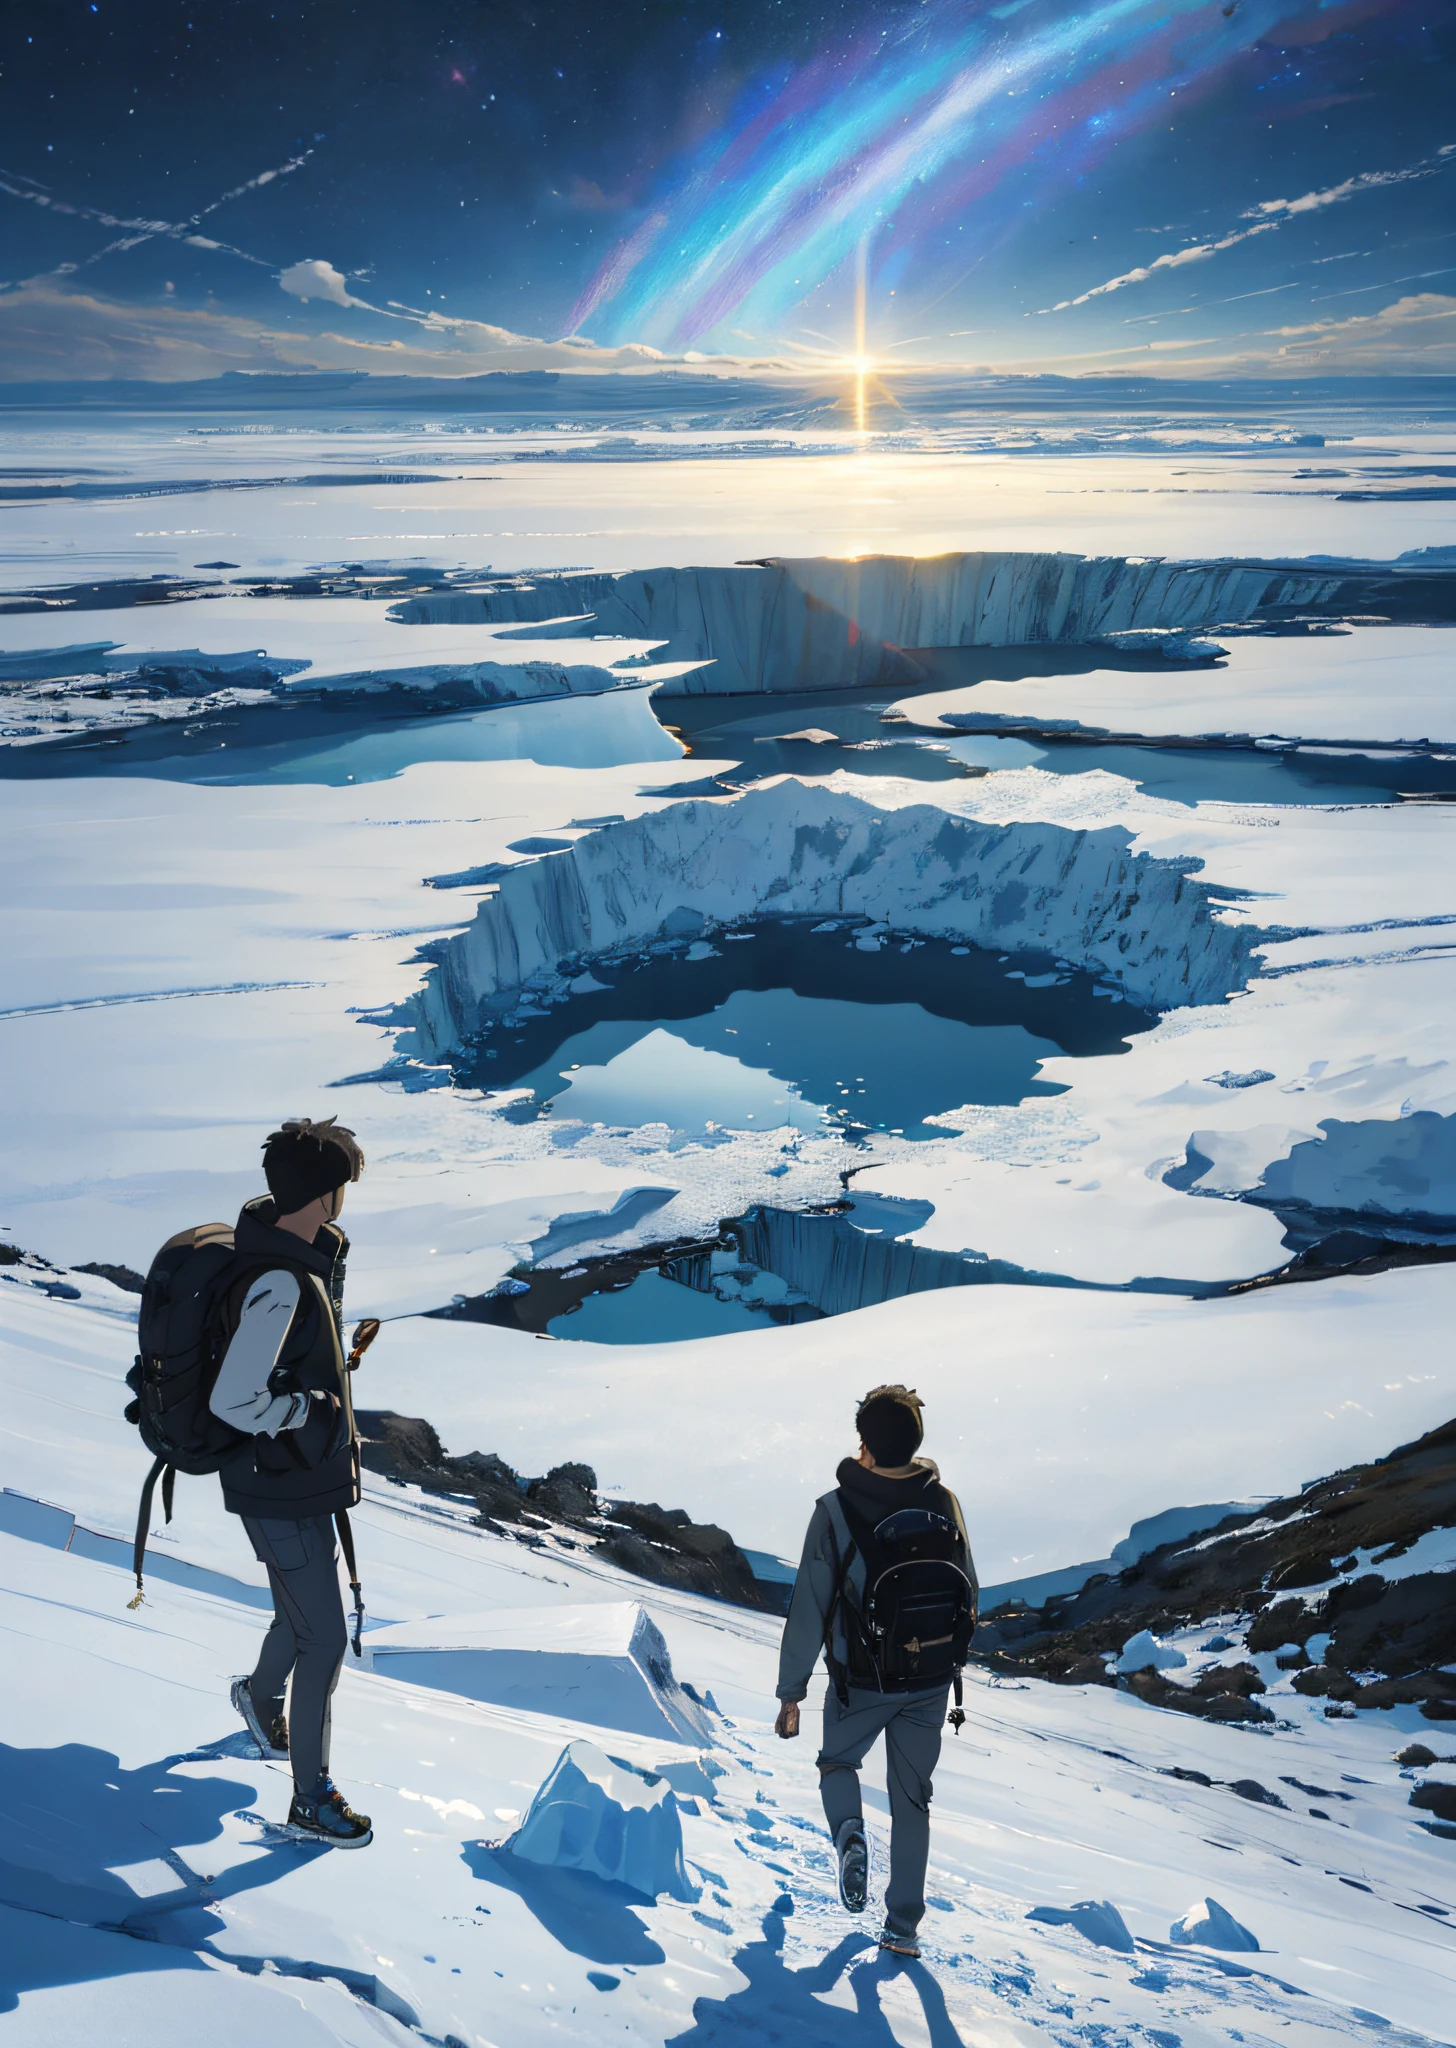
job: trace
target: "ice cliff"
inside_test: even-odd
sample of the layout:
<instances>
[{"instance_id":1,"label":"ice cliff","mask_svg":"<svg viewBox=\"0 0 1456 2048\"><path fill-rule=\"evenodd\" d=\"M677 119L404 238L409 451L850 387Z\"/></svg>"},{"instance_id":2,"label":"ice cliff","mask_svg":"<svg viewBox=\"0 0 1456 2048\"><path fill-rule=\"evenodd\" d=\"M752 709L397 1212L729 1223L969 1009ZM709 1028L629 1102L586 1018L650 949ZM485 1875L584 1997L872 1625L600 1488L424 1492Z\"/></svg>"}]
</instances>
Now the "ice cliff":
<instances>
[{"instance_id":1,"label":"ice cliff","mask_svg":"<svg viewBox=\"0 0 1456 2048\"><path fill-rule=\"evenodd\" d=\"M885 811L852 794L790 780L752 789L734 801L691 799L588 833L566 850L523 862L504 873L468 928L438 948L433 972L398 1020L416 1027L402 1050L437 1059L522 1003L563 1000L585 963L620 949L683 941L716 926L764 916L858 917L900 932L1013 950L1042 951L1114 978L1132 999L1159 1008L1214 1001L1245 984L1258 928L1221 921L1210 907L1208 886L1192 877L1198 861L1134 854L1125 828L1074 829L1043 822L981 823L924 803Z\"/></svg>"},{"instance_id":2,"label":"ice cliff","mask_svg":"<svg viewBox=\"0 0 1456 2048\"><path fill-rule=\"evenodd\" d=\"M1337 574L1228 561L1196 562L1046 553L980 552L927 558L897 557L779 559L726 567L671 568L511 580L482 591L432 594L406 601L393 614L402 624L558 621L557 630L664 640L671 658L711 661L711 665L666 686L675 695L767 693L914 683L923 673L906 648L1098 642L1115 633L1188 630L1246 620L1271 607L1312 605L1329 599L1340 586Z\"/></svg>"}]
</instances>

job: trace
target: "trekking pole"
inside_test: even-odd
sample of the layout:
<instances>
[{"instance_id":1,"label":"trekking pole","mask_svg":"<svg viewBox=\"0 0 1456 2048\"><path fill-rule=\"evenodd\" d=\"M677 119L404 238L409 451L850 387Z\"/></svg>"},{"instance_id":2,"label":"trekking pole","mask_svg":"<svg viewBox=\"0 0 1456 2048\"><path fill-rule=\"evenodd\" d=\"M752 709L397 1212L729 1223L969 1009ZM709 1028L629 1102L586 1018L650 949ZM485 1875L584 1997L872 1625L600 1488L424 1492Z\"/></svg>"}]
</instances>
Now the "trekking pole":
<instances>
[{"instance_id":1,"label":"trekking pole","mask_svg":"<svg viewBox=\"0 0 1456 2048\"><path fill-rule=\"evenodd\" d=\"M365 1614L361 1583L359 1579L351 1526L347 1512L338 1509L334 1516L345 1560L354 1607L354 1625L351 1638L351 1646L356 1659L362 1659L362 1632ZM382 1323L376 1318L367 1318L360 1321L355 1328L350 1351L344 1362L347 1373L356 1370L363 1354L377 1337Z\"/></svg>"},{"instance_id":2,"label":"trekking pole","mask_svg":"<svg viewBox=\"0 0 1456 2048\"><path fill-rule=\"evenodd\" d=\"M362 1631L365 1615L361 1583L359 1579L351 1524L347 1512L340 1509L335 1511L334 1518L343 1553L354 1605L355 1620L351 1640L351 1646L356 1659L362 1659Z\"/></svg>"}]
</instances>

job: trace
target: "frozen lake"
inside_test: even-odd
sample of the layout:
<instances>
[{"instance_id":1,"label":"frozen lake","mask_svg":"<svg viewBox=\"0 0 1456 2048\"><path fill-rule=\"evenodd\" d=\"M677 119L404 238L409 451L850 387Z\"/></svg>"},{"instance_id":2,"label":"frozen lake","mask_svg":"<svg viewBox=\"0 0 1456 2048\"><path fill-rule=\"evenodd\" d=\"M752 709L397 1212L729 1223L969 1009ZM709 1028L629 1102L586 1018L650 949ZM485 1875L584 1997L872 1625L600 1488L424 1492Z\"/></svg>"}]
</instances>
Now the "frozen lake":
<instances>
[{"instance_id":1,"label":"frozen lake","mask_svg":"<svg viewBox=\"0 0 1456 2048\"><path fill-rule=\"evenodd\" d=\"M190 420L19 420L0 515L0 655L14 888L5 1029L37 1086L11 1128L12 1229L65 1256L144 1258L162 1223L205 1191L184 1169L188 1131L209 1123L209 1043L236 1046L249 1117L302 1090L377 1132L358 1225L385 1298L415 1311L481 1295L513 1268L647 1254L770 1204L789 1214L831 1201L867 1149L880 1187L921 1219L894 1242L1084 1284L1193 1286L1267 1269L1289 1254L1279 1220L1250 1201L1286 1154L1309 1237L1374 1204L1392 1230L1450 1207L1443 1142L1409 1119L1448 1115L1436 996L1455 726L1441 565L1450 509L1414 490L1450 437L1416 420L1291 405L1283 419L1218 427L1163 419L1130 444L1103 423L924 424L891 438L637 425L612 438L537 421L483 434L451 423L251 422L245 434ZM661 959L646 944L540 1015L518 994L512 1022L447 1057L415 1055L399 1021L438 957L517 866L565 857L610 821L769 793L788 779L989 825L1120 844L1213 884L1214 921L1270 927L1252 977L1215 1000L1127 1001L1107 949L1144 914L1136 887L1023 966L1018 941L955 952L951 934L880 935L753 919ZM1141 644L891 647L877 685L840 688L808 664L803 691L697 696L717 657L694 638L693 605L718 594L751 616L753 563L791 555L790 576L831 619L847 555L999 550L1202 562L1211 590L1231 560L1262 564L1278 630L1228 632L1219 657L1169 661ZM606 1283L550 1333L668 1338L764 1324L767 1304L662 1277L648 1260L639 1275ZM670 630L583 615L583 570L641 571L684 578ZM37 1138L67 1071L78 1076L77 1126L108 1131L109 1172L84 1188L54 1173ZM1345 563L1423 623L1394 624L1339 597ZM1306 1178L1326 1123L1348 1123L1340 1172ZM224 1211L250 1183L241 1155L206 1199ZM1381 1152L1381 1119L1405 1117L1411 1155ZM721 859L751 869L761 850L734 840ZM578 573L557 600L532 571ZM491 592L530 596L516 623ZM562 1215L588 1217L556 1253Z\"/></svg>"}]
</instances>

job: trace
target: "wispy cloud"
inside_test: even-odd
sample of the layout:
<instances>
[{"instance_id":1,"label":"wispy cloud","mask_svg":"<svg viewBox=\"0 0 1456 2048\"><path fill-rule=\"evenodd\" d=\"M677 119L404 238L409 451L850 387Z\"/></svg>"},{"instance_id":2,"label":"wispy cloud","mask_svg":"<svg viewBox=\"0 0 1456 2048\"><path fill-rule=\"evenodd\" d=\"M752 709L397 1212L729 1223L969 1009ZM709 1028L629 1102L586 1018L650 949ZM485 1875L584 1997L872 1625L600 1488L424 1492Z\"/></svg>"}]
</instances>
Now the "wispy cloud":
<instances>
[{"instance_id":1,"label":"wispy cloud","mask_svg":"<svg viewBox=\"0 0 1456 2048\"><path fill-rule=\"evenodd\" d=\"M1270 221L1246 229L1236 230L1215 241L1197 244L1160 255L1149 264L1140 266L1104 282L1073 298L1039 310L1044 313L1061 311L1086 304L1095 299L1146 281L1161 271L1177 269L1195 263L1204 261L1225 250L1257 235L1274 231L1279 223Z\"/></svg>"},{"instance_id":2,"label":"wispy cloud","mask_svg":"<svg viewBox=\"0 0 1456 2048\"><path fill-rule=\"evenodd\" d=\"M308 332L210 308L188 307L169 301L140 305L89 293L62 280L0 294L0 374L16 381L123 378L168 382L214 377L222 372L359 369L376 373L459 379L494 370L627 371L690 363L726 369L786 370L787 364L768 356L711 359L692 354L666 356L639 343L603 348L580 338L549 340L484 323L401 309L398 329L390 336L370 335L362 315L357 320L362 332Z\"/></svg>"},{"instance_id":3,"label":"wispy cloud","mask_svg":"<svg viewBox=\"0 0 1456 2048\"><path fill-rule=\"evenodd\" d=\"M74 274L112 254L123 253L152 240L168 239L198 248L226 253L257 267L275 269L274 264L239 247L197 232L204 221L226 205L302 168L314 152L310 148L278 166L267 168L228 190L181 221L128 217L102 208L62 199L38 182L18 173L0 170L0 192L56 214L124 232L80 260L66 261L26 279L0 281L0 291L14 290Z\"/></svg>"},{"instance_id":4,"label":"wispy cloud","mask_svg":"<svg viewBox=\"0 0 1456 2048\"><path fill-rule=\"evenodd\" d=\"M1042 313L1062 312L1146 281L1161 272L1201 262L1257 236L1277 230L1283 223L1345 202L1367 192L1430 177L1445 167L1456 154L1456 143L1401 169L1358 173L1332 186L1308 192L1295 198L1279 198L1261 202L1245 210L1240 219L1253 225L1235 227L1219 238L1169 252L1050 307L1038 309Z\"/></svg>"}]
</instances>

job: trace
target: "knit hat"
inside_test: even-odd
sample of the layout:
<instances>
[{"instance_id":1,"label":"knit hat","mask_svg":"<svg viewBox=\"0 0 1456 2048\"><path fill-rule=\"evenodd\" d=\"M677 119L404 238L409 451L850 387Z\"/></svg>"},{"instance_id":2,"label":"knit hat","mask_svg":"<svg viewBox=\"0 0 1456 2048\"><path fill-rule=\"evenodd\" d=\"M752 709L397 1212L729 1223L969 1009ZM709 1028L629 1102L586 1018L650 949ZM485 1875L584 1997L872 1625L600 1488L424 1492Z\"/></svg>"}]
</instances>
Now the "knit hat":
<instances>
[{"instance_id":1,"label":"knit hat","mask_svg":"<svg viewBox=\"0 0 1456 2048\"><path fill-rule=\"evenodd\" d=\"M263 1162L266 1181L280 1215L291 1215L348 1183L359 1180L365 1159L354 1133L331 1118L316 1122L307 1118L289 1119L265 1141Z\"/></svg>"},{"instance_id":2,"label":"knit hat","mask_svg":"<svg viewBox=\"0 0 1456 2048\"><path fill-rule=\"evenodd\" d=\"M893 1467L909 1464L923 1440L922 1401L916 1392L898 1383L875 1387L864 1398L857 1411L856 1422L860 1437L877 1465Z\"/></svg>"}]
</instances>

